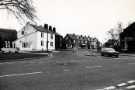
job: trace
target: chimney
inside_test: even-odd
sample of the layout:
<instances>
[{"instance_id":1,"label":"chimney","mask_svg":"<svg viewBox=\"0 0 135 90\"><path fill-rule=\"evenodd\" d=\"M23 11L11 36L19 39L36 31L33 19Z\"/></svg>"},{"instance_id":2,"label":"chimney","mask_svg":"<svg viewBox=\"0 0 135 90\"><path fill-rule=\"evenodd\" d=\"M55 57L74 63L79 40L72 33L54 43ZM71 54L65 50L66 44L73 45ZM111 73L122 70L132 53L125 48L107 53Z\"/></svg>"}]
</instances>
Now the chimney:
<instances>
[{"instance_id":1,"label":"chimney","mask_svg":"<svg viewBox=\"0 0 135 90\"><path fill-rule=\"evenodd\" d=\"M56 29L57 28L53 27L53 32L56 33Z\"/></svg>"},{"instance_id":2,"label":"chimney","mask_svg":"<svg viewBox=\"0 0 135 90\"><path fill-rule=\"evenodd\" d=\"M48 24L44 24L44 29L47 29L48 31Z\"/></svg>"},{"instance_id":3,"label":"chimney","mask_svg":"<svg viewBox=\"0 0 135 90\"><path fill-rule=\"evenodd\" d=\"M49 31L53 32L52 31L52 26L49 26Z\"/></svg>"}]
</instances>

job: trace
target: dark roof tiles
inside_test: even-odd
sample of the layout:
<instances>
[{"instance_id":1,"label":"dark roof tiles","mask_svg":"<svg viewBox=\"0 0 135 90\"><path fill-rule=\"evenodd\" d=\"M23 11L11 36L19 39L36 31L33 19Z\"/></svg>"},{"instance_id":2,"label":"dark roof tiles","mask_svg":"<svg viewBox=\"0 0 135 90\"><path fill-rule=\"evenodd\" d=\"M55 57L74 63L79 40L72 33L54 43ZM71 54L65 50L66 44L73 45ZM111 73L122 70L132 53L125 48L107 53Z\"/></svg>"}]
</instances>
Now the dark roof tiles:
<instances>
[{"instance_id":1,"label":"dark roof tiles","mask_svg":"<svg viewBox=\"0 0 135 90\"><path fill-rule=\"evenodd\" d=\"M42 27L43 26L39 26L33 25L31 23L31 27L32 26L38 31L43 32L47 32L48 30L48 33L56 33L54 32L49 30Z\"/></svg>"}]
</instances>

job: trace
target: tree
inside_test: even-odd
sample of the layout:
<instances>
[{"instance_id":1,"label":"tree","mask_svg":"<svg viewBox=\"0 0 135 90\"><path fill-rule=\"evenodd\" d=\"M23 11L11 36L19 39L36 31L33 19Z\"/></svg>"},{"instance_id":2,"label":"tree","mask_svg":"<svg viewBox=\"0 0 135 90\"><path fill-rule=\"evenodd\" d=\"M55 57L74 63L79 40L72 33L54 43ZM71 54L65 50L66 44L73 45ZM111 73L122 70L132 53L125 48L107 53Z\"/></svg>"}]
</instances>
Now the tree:
<instances>
[{"instance_id":1,"label":"tree","mask_svg":"<svg viewBox=\"0 0 135 90\"><path fill-rule=\"evenodd\" d=\"M17 19L21 19L20 18L24 20L26 18L32 21L34 21L35 16L36 18L34 6L32 4L32 0L0 0L0 9L5 9L10 12L14 15L15 15Z\"/></svg>"},{"instance_id":2,"label":"tree","mask_svg":"<svg viewBox=\"0 0 135 90\"><path fill-rule=\"evenodd\" d=\"M108 32L109 36L110 34L111 39L115 39L115 36L114 29L110 29Z\"/></svg>"},{"instance_id":3,"label":"tree","mask_svg":"<svg viewBox=\"0 0 135 90\"><path fill-rule=\"evenodd\" d=\"M122 25L123 27L122 23L118 22L120 23L118 23L116 28L113 28L108 31L108 33L111 37L105 44L105 46L110 47L112 47L116 49L117 50L121 49L120 48L120 33L123 32L123 28Z\"/></svg>"},{"instance_id":4,"label":"tree","mask_svg":"<svg viewBox=\"0 0 135 90\"><path fill-rule=\"evenodd\" d=\"M119 35L122 31L123 33L123 25L120 21L118 24L117 30L118 28L118 30Z\"/></svg>"},{"instance_id":5,"label":"tree","mask_svg":"<svg viewBox=\"0 0 135 90\"><path fill-rule=\"evenodd\" d=\"M110 35L111 39L118 40L119 40L119 36L122 31L123 33L123 26L121 22L118 23L116 28L113 28L108 31L108 35Z\"/></svg>"}]
</instances>

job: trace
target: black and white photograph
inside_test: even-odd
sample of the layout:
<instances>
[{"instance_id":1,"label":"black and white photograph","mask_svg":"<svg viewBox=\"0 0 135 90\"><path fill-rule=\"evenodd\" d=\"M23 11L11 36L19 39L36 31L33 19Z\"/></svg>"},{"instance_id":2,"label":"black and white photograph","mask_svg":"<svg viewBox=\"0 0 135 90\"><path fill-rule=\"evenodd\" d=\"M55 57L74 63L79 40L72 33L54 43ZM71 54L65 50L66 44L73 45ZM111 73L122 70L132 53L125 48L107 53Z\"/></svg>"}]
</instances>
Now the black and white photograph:
<instances>
[{"instance_id":1,"label":"black and white photograph","mask_svg":"<svg viewBox=\"0 0 135 90\"><path fill-rule=\"evenodd\" d=\"M0 0L0 90L135 90L135 0Z\"/></svg>"}]
</instances>

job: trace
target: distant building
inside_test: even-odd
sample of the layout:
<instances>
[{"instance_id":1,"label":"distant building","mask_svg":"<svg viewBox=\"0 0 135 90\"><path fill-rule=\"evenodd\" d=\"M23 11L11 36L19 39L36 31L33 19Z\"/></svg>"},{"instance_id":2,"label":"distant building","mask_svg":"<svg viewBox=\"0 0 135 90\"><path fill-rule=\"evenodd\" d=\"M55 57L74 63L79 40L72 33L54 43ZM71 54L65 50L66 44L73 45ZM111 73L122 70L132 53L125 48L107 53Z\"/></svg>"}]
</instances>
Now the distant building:
<instances>
[{"instance_id":1,"label":"distant building","mask_svg":"<svg viewBox=\"0 0 135 90\"><path fill-rule=\"evenodd\" d=\"M97 47L100 46L100 43L97 38L90 37L88 36L89 37L85 36L72 34L67 34L64 38L64 39L66 43L66 47L69 48L74 48L72 47L77 46L81 48L95 49L99 48ZM98 46L98 44L99 44L99 45Z\"/></svg>"},{"instance_id":2,"label":"distant building","mask_svg":"<svg viewBox=\"0 0 135 90\"><path fill-rule=\"evenodd\" d=\"M19 31L18 32L17 34L18 38L15 42L16 43L16 47L17 47L21 50L31 51L36 50L48 50L50 51L55 50L55 32L54 32L52 27L50 25L48 28L48 24L45 24L43 28L43 26L39 26L28 23Z\"/></svg>"},{"instance_id":3,"label":"distant building","mask_svg":"<svg viewBox=\"0 0 135 90\"><path fill-rule=\"evenodd\" d=\"M66 44L66 48L73 48L75 46L75 42L77 38L75 34L67 34L64 38Z\"/></svg>"},{"instance_id":4,"label":"distant building","mask_svg":"<svg viewBox=\"0 0 135 90\"><path fill-rule=\"evenodd\" d=\"M3 48L8 48L15 47L13 41L17 39L17 31L13 29L6 29L0 28L0 49Z\"/></svg>"},{"instance_id":5,"label":"distant building","mask_svg":"<svg viewBox=\"0 0 135 90\"><path fill-rule=\"evenodd\" d=\"M55 46L56 50L60 49L64 49L65 47L63 36L57 33L55 35Z\"/></svg>"},{"instance_id":6,"label":"distant building","mask_svg":"<svg viewBox=\"0 0 135 90\"><path fill-rule=\"evenodd\" d=\"M135 22L131 24L126 28L124 30L120 35L120 42L121 50L126 51L134 51L135 53Z\"/></svg>"}]
</instances>

